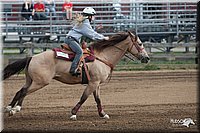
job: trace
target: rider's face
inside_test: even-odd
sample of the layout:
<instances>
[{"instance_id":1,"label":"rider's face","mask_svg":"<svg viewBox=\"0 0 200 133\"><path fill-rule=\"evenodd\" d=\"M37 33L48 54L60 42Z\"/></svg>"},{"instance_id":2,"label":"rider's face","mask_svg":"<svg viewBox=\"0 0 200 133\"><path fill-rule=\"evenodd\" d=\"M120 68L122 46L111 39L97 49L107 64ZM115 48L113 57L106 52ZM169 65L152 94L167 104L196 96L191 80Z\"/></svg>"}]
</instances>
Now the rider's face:
<instances>
[{"instance_id":1,"label":"rider's face","mask_svg":"<svg viewBox=\"0 0 200 133\"><path fill-rule=\"evenodd\" d=\"M95 16L92 16L91 20L93 20L91 21L95 20Z\"/></svg>"},{"instance_id":2,"label":"rider's face","mask_svg":"<svg viewBox=\"0 0 200 133\"><path fill-rule=\"evenodd\" d=\"M91 15L92 16L88 16L88 17L90 21L90 22L94 20L95 18L95 17Z\"/></svg>"}]
</instances>

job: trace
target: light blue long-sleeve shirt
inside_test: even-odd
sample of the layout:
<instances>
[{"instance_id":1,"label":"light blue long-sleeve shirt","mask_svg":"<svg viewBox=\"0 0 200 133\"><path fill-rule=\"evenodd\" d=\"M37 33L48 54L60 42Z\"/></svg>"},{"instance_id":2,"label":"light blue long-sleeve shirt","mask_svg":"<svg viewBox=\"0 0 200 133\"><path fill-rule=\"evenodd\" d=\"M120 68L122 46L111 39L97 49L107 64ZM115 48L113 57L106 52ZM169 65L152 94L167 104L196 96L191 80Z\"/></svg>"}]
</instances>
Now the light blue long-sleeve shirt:
<instances>
[{"instance_id":1,"label":"light blue long-sleeve shirt","mask_svg":"<svg viewBox=\"0 0 200 133\"><path fill-rule=\"evenodd\" d=\"M81 25L76 25L72 28L67 35L67 36L71 36L77 40L79 43L80 41L82 36L85 36L93 40L102 40L104 39L104 35L100 34L95 31L94 30L91 26L89 20L90 19L85 19Z\"/></svg>"},{"instance_id":2,"label":"light blue long-sleeve shirt","mask_svg":"<svg viewBox=\"0 0 200 133\"><path fill-rule=\"evenodd\" d=\"M45 0L44 1L45 8L55 8L55 0L52 0L51 3L49 3Z\"/></svg>"}]
</instances>

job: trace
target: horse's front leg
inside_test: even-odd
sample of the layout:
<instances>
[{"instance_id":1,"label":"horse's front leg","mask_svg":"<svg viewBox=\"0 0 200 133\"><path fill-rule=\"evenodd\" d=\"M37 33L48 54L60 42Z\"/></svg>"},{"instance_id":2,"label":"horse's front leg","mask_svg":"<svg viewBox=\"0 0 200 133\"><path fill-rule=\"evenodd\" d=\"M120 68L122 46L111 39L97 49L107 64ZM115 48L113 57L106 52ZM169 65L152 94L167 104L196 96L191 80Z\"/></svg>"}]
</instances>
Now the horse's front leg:
<instances>
[{"instance_id":1,"label":"horse's front leg","mask_svg":"<svg viewBox=\"0 0 200 133\"><path fill-rule=\"evenodd\" d=\"M93 93L94 98L97 104L98 112L99 116L102 118L109 119L109 115L108 115L104 112L101 104L100 95L100 86L97 87L97 88Z\"/></svg>"},{"instance_id":2,"label":"horse's front leg","mask_svg":"<svg viewBox=\"0 0 200 133\"><path fill-rule=\"evenodd\" d=\"M90 94L94 92L99 85L99 82L90 82L84 91L80 99L80 100L72 110L72 112L71 110L72 116L71 115L70 119L75 120L76 120L76 115L78 111L81 106L87 99Z\"/></svg>"}]
</instances>

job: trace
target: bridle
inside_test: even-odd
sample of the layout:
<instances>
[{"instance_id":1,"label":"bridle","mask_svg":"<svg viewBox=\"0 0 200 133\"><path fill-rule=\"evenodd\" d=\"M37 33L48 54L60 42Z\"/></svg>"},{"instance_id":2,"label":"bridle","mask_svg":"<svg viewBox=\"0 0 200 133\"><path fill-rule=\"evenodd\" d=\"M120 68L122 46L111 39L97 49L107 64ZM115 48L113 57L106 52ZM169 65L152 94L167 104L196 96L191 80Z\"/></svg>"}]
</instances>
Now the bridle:
<instances>
[{"instance_id":1,"label":"bridle","mask_svg":"<svg viewBox=\"0 0 200 133\"><path fill-rule=\"evenodd\" d=\"M133 36L131 32L128 32L132 42L132 44L129 50L130 52L132 50L133 46L135 46L138 52L137 54L133 54L136 58L140 58L138 56L144 49L145 48L141 48L138 46L143 44L134 43L137 41L134 41L132 36ZM111 63L98 57L90 52L87 53L93 56L98 60L102 62L111 68L110 73L108 77L109 80L109 82L112 76L112 72L114 68L114 65ZM130 59L134 61L133 59L126 54L127 53L127 49L125 49L125 50L121 48L114 45L114 47L122 51L123 51L121 55L122 57L124 55Z\"/></svg>"},{"instance_id":2,"label":"bridle","mask_svg":"<svg viewBox=\"0 0 200 133\"><path fill-rule=\"evenodd\" d=\"M138 52L137 54L133 54L137 59L138 57L138 55L145 49L143 48L138 47L143 44L141 43L142 44L134 43L137 41L134 41L132 36L133 36L131 32L128 32L132 42L132 44L129 50L130 52L132 50L133 46L135 46ZM109 62L98 57L93 54L92 55L89 51L89 54L93 56L98 60L104 63L110 67L111 69L111 74L114 68L114 65ZM133 60L132 58L126 55L127 51L127 49L125 49L125 50L121 48L114 45L114 47L122 51L123 51L121 55L122 57L124 55L130 59Z\"/></svg>"},{"instance_id":3,"label":"bridle","mask_svg":"<svg viewBox=\"0 0 200 133\"><path fill-rule=\"evenodd\" d=\"M138 52L137 54L132 54L136 57L138 57L139 54L143 52L142 51L144 50L144 47L142 48L139 47L143 45L142 43L136 43L136 41L134 41L132 36L133 36L131 32L128 32L132 42L132 44L129 50L130 52L132 49L134 45Z\"/></svg>"},{"instance_id":4,"label":"bridle","mask_svg":"<svg viewBox=\"0 0 200 133\"><path fill-rule=\"evenodd\" d=\"M144 45L141 43L135 43L137 42L133 40L133 36L131 32L128 31L129 35L131 39L132 43L131 48L130 46L129 51L131 51L134 45L138 52L137 54L131 54L133 55L137 58L139 57L137 56L141 53L143 53L141 52L145 49L144 48L140 48L140 46ZM122 49L116 46L113 46L122 51L123 51L122 55L124 55L125 54L125 56L132 60L134 60L126 54L127 53L127 50Z\"/></svg>"}]
</instances>

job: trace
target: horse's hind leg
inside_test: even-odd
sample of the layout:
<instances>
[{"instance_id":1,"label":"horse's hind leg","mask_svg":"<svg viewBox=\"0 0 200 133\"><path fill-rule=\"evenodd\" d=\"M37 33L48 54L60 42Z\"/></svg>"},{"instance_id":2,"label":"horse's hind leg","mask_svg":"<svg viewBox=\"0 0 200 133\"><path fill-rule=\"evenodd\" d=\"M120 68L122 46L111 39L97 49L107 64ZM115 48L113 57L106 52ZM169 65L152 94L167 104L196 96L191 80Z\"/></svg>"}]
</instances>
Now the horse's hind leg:
<instances>
[{"instance_id":1,"label":"horse's hind leg","mask_svg":"<svg viewBox=\"0 0 200 133\"><path fill-rule=\"evenodd\" d=\"M101 118L109 119L109 116L103 111L100 98L100 86L98 86L98 87L93 93L93 95L97 104L98 112L98 113Z\"/></svg>"},{"instance_id":2,"label":"horse's hind leg","mask_svg":"<svg viewBox=\"0 0 200 133\"><path fill-rule=\"evenodd\" d=\"M32 79L28 76L26 76L26 84L21 88L22 89L18 91L11 102L6 108L5 112L9 112L13 110L16 110L14 111L19 112L21 109L21 105L24 98L25 97L29 87L30 87L32 83ZM17 105L15 108L16 103Z\"/></svg>"},{"instance_id":3,"label":"horse's hind leg","mask_svg":"<svg viewBox=\"0 0 200 133\"><path fill-rule=\"evenodd\" d=\"M9 105L10 106L13 108L13 106L14 108L17 103L18 105L18 101L20 98L25 96L28 88L26 87L22 87L22 89L18 91L12 101Z\"/></svg>"},{"instance_id":4,"label":"horse's hind leg","mask_svg":"<svg viewBox=\"0 0 200 133\"><path fill-rule=\"evenodd\" d=\"M22 90L24 90L24 88L21 89L21 90L16 93L13 99L9 105L7 106L5 111L8 112L15 106L17 102L20 97Z\"/></svg>"},{"instance_id":5,"label":"horse's hind leg","mask_svg":"<svg viewBox=\"0 0 200 133\"><path fill-rule=\"evenodd\" d=\"M23 88L19 91L17 92L11 103L6 109L7 111L5 112L9 112L10 117L11 116L15 114L15 113L20 111L21 109L22 103L26 95L27 96L29 94L30 94L42 88L48 84L39 84L35 82L32 82L31 86L27 88ZM16 107L13 106L17 105L16 106ZM12 108L9 108L10 107Z\"/></svg>"},{"instance_id":6,"label":"horse's hind leg","mask_svg":"<svg viewBox=\"0 0 200 133\"><path fill-rule=\"evenodd\" d=\"M35 81L33 80L27 75L26 80L26 85L24 86L23 87L20 91L18 91L12 101L7 108L7 112L9 111L9 116L10 115L14 115L15 113L20 111L21 109L22 104L25 97L26 96L29 94L30 94L40 89L49 84L50 80L50 78L43 78L46 80L41 80L43 79ZM11 108L10 112L9 110L10 108ZM17 105L16 106L16 107L13 106Z\"/></svg>"},{"instance_id":7,"label":"horse's hind leg","mask_svg":"<svg viewBox=\"0 0 200 133\"><path fill-rule=\"evenodd\" d=\"M9 112L9 116L10 115L16 114L15 113L20 111L21 110L21 106L19 104L18 106L19 100L20 99L23 97L24 98L26 94L28 88L24 87L19 91L18 91L12 101L6 108L5 112ZM16 103L17 105L15 108Z\"/></svg>"}]
</instances>

